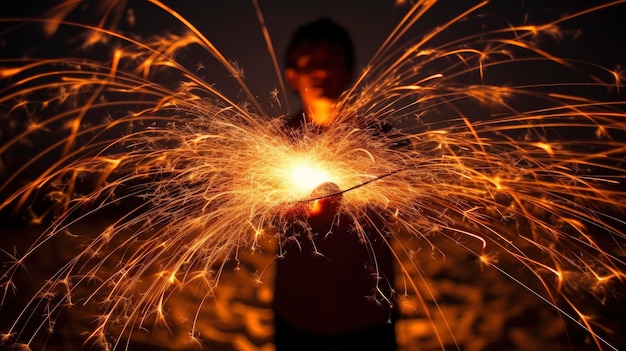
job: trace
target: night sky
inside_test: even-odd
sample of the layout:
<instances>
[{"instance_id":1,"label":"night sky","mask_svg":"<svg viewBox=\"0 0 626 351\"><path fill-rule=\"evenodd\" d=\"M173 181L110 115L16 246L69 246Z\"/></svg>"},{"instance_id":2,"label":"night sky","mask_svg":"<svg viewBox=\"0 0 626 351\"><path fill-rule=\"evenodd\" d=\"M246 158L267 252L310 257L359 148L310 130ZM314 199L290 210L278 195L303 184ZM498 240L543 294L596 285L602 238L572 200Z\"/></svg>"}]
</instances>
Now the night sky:
<instances>
[{"instance_id":1,"label":"night sky","mask_svg":"<svg viewBox=\"0 0 626 351\"><path fill-rule=\"evenodd\" d=\"M357 72L364 67L409 8L409 3L399 4L389 0L367 1L350 0L282 1L259 1L281 68L283 64L284 49L293 31L302 24L326 16L345 26L353 36L357 57ZM230 60L236 62L244 70L247 84L262 102L268 99L269 93L279 85L260 27L252 0L218 1L165 1L195 26ZM557 40L547 38L541 46L562 57L574 57L613 68L626 66L626 28L623 19L626 14L626 5L622 4L585 15L561 24L563 37ZM434 47L476 33L506 27L510 24L541 23L587 8L591 2L582 0L563 1L553 0L512 0L489 3L427 44ZM16 35L5 31L0 43L4 48L4 55L10 56L28 54L65 55L72 52L64 48L65 42L76 43L72 31L59 31L54 38L44 38L33 28L25 34ZM125 33L156 34L181 33L182 25L153 5L138 1L129 1L127 8L132 10L135 22L130 25L125 14L117 27ZM424 15L403 38L403 42L412 42L447 22L471 6L475 2L441 1ZM181 54L180 61L192 68L201 63L205 68L197 74L237 100L240 90L222 67L205 53L190 51ZM4 10L5 16L32 16L50 6L34 0L26 0ZM92 1L90 6L78 8L69 18L95 21L99 19L94 10L102 1ZM295 95L289 92L291 111L297 106ZM1 24L4 29L10 24Z\"/></svg>"}]
</instances>

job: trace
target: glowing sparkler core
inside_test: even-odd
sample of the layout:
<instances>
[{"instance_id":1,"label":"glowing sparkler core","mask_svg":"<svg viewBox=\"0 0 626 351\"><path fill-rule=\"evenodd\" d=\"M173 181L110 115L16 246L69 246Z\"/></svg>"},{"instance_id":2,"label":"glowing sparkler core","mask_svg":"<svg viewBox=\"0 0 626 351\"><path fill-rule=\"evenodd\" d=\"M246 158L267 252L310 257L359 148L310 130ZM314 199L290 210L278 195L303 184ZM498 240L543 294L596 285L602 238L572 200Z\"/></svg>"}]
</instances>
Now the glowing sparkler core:
<instances>
[{"instance_id":1,"label":"glowing sparkler core","mask_svg":"<svg viewBox=\"0 0 626 351\"><path fill-rule=\"evenodd\" d=\"M314 159L306 156L304 157L288 161L285 174L287 176L284 180L287 187L293 190L293 194L295 198L301 198L311 194L320 184L328 182L338 183L340 178L339 176L328 171L330 165L326 165L323 161Z\"/></svg>"}]
</instances>

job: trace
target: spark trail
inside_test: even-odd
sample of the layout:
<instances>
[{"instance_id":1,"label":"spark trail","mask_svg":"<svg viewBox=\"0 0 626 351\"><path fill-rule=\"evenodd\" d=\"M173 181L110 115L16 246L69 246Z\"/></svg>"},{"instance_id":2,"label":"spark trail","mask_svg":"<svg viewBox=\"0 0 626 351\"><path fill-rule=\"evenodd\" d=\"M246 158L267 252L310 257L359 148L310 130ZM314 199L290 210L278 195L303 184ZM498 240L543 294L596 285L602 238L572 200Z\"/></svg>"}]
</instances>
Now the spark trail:
<instances>
[{"instance_id":1,"label":"spark trail","mask_svg":"<svg viewBox=\"0 0 626 351\"><path fill-rule=\"evenodd\" d=\"M324 130L285 131L280 118L268 114L246 85L241 70L225 57L197 28L163 3L153 0L148 3L178 20L185 30L180 34L136 38L113 27L124 3L108 2L97 24L72 21L66 16L77 9L68 0L44 17L1 21L11 24L44 24L52 33L67 26L81 31L85 49L104 43L110 52L107 59L72 56L2 59L0 76L6 84L0 92L3 126L12 137L0 145L4 173L0 193L0 209L15 216L26 213L47 227L24 253L5 252L12 261L3 266L0 277L4 300L20 288L14 283L42 249L62 236L76 237L79 246L40 286L2 335L1 342L29 349L52 329L68 308L92 309L93 328L85 340L106 349L123 350L139 329L170 323L167 313L169 297L188 288L200 289L210 300L226 261L234 259L244 250L256 251L260 238L280 236L290 219L288 209L313 203L310 193L320 184L333 181L342 190L342 209L359 229L366 223L385 222L395 249L407 286L403 289L420 296L414 274L419 271L418 262L410 260L416 245L440 251L435 242L441 238L455 242L477 258L524 285L515 272L501 268L497 257L508 257L517 263L516 271L530 272L543 289L534 293L589 332L598 348L613 349L576 301L581 291L599 299L625 278L623 196L626 114L623 101L611 94L623 83L621 72L589 63L554 56L536 44L537 39L561 35L559 25L588 11L538 25L514 25L463 36L434 47L431 42L477 14L486 3L475 4L414 41L410 29L438 3L418 0L411 8L341 101L338 122ZM191 47L203 49L231 74L247 97L236 102L179 61L177 54ZM576 82L544 81L518 84L490 84L492 73L530 65L566 70L580 79ZM118 215L101 229L78 238L72 228L112 213ZM566 92L572 86L606 93L607 100ZM41 147L43 135L47 142L26 160L15 158L29 142ZM624 6L621 0L592 10ZM193 322L188 333L194 341L198 333ZM380 125L394 126L391 132L381 133Z\"/></svg>"}]
</instances>

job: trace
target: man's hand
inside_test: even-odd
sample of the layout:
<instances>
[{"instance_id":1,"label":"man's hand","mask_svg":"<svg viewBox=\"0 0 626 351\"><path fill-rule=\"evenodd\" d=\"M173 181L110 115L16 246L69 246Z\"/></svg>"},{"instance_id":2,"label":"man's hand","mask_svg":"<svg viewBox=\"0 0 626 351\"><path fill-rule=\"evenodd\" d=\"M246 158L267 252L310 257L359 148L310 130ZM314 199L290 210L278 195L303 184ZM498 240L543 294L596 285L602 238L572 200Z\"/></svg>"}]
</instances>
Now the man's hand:
<instances>
[{"instance_id":1,"label":"man's hand","mask_svg":"<svg viewBox=\"0 0 626 351\"><path fill-rule=\"evenodd\" d=\"M335 183L327 182L329 183L324 183L319 186L311 193L311 197L315 199L310 204L308 210L308 223L313 227L325 226L332 222L332 221L337 214L342 200L341 190Z\"/></svg>"},{"instance_id":2,"label":"man's hand","mask_svg":"<svg viewBox=\"0 0 626 351\"><path fill-rule=\"evenodd\" d=\"M341 190L335 183L324 183L317 187L310 195L311 200L304 202L299 202L284 208L281 212L281 216L294 219L306 221L312 227L318 227L328 225L338 213L342 198Z\"/></svg>"}]
</instances>

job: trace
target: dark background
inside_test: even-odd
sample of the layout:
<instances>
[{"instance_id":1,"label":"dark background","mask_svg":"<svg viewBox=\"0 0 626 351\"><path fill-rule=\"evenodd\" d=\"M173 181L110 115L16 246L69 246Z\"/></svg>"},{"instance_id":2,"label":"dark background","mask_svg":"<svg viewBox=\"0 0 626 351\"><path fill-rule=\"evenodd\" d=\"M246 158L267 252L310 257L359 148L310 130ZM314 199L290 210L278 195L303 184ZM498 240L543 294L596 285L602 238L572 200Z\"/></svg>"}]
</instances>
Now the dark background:
<instances>
[{"instance_id":1,"label":"dark background","mask_svg":"<svg viewBox=\"0 0 626 351\"><path fill-rule=\"evenodd\" d=\"M317 1L258 1L282 69L284 50L293 31L302 24L326 16L345 26L353 36L357 57L357 73L366 65L409 8L409 2L397 3L393 1L321 0ZM252 1L244 0L222 1L187 1L164 1L201 31L227 59L237 63L245 71L245 81L260 102L267 104L271 90L280 88ZM622 4L592 12L559 24L561 30L558 38L543 38L541 47L558 56L592 62L613 69L626 66L626 5ZM474 34L512 25L545 23L593 6L601 2L580 0L562 1L557 0L501 1L490 2L426 44L433 47ZM38 33L38 28L31 29L18 35L3 30L0 43L2 56L79 54L64 47L68 41L74 46L79 39L72 40L73 30L61 30L52 38L45 38ZM126 7L133 12L134 23L130 26L128 13L123 13L117 26L123 33L160 34L170 32L181 33L182 25L153 5L131 0ZM404 43L413 42L472 6L475 2L461 1L441 1L425 14L402 39ZM205 68L197 72L200 77L212 83L236 101L241 92L228 73L207 54L191 50L181 54L180 59L191 67L201 64ZM52 3L30 0L24 0L2 8L2 17L31 17L51 7ZM105 1L87 1L67 18L95 23L100 19L98 10ZM269 109L268 114L273 115L291 112L297 109L297 101L291 92L287 92L290 109ZM524 71L524 77L544 77L546 72ZM15 23L0 23L5 28L12 28Z\"/></svg>"}]
</instances>

